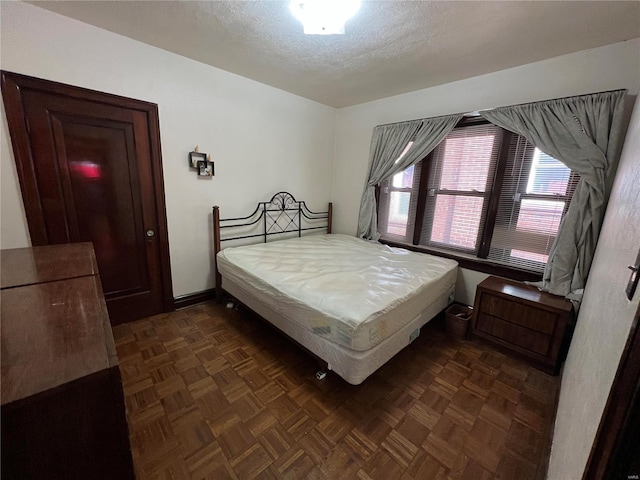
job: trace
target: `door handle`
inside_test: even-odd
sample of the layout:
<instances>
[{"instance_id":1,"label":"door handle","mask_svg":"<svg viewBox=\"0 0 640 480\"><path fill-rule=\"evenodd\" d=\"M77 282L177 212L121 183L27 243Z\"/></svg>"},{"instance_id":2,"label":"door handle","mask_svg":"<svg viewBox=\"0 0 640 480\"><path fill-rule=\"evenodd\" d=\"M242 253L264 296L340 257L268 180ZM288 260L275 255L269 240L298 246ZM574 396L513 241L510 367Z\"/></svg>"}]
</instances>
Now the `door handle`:
<instances>
[{"instance_id":1,"label":"door handle","mask_svg":"<svg viewBox=\"0 0 640 480\"><path fill-rule=\"evenodd\" d=\"M154 230L150 229L149 228L146 232L146 236L147 236L149 240L153 238L155 234Z\"/></svg>"},{"instance_id":2,"label":"door handle","mask_svg":"<svg viewBox=\"0 0 640 480\"><path fill-rule=\"evenodd\" d=\"M628 300L632 300L640 279L640 250L639 252L634 265L629 265L627 268L631 270L630 276L625 292Z\"/></svg>"}]
</instances>

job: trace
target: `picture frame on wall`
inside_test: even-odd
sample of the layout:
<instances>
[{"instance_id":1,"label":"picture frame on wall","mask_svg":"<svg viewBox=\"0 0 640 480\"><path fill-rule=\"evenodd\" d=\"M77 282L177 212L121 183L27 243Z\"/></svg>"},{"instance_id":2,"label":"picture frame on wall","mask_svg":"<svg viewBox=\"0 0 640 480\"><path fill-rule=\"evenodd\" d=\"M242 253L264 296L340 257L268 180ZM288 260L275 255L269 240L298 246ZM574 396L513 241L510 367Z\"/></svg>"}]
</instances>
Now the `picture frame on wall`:
<instances>
[{"instance_id":1,"label":"picture frame on wall","mask_svg":"<svg viewBox=\"0 0 640 480\"><path fill-rule=\"evenodd\" d=\"M205 162L205 164L207 159L206 157L206 153L202 153L193 151L189 153L189 159L190 167L193 168L199 168L199 163L201 162Z\"/></svg>"}]
</instances>

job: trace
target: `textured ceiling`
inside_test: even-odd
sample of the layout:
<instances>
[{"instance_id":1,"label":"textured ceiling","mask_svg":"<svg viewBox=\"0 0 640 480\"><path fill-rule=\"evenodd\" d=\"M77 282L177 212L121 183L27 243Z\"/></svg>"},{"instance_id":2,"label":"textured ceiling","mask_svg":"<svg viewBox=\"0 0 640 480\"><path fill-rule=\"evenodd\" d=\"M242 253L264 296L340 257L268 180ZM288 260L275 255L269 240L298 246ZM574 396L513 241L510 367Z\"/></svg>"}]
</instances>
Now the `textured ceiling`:
<instances>
[{"instance_id":1,"label":"textured ceiling","mask_svg":"<svg viewBox=\"0 0 640 480\"><path fill-rule=\"evenodd\" d=\"M63 1L29 2L44 8L108 30L335 107L343 107L504 69L580 50L640 37L640 2L594 1L364 1L358 14L348 22L344 36L307 36L302 33L302 26L291 14L286 1Z\"/></svg>"}]
</instances>

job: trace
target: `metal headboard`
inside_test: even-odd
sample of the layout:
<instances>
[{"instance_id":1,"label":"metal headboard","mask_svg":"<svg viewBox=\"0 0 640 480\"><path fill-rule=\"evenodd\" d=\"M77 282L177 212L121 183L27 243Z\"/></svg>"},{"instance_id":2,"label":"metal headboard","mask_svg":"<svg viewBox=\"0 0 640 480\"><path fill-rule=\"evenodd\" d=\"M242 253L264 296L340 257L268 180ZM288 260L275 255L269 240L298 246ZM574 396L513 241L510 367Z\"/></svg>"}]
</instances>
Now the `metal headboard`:
<instances>
[{"instance_id":1,"label":"metal headboard","mask_svg":"<svg viewBox=\"0 0 640 480\"><path fill-rule=\"evenodd\" d=\"M328 203L328 209L324 212L315 212L309 209L304 201L297 201L289 192L277 192L268 202L259 202L255 210L249 216L221 219L219 206L213 206L214 261L216 278L216 297L220 300L222 292L220 275L217 266L217 255L221 248L221 242L241 239L262 237L265 244L269 236L278 235L295 232L300 237L304 231L326 229L327 233L331 233L332 225L332 203ZM221 238L221 230L253 226L261 229L261 233L242 234Z\"/></svg>"}]
</instances>

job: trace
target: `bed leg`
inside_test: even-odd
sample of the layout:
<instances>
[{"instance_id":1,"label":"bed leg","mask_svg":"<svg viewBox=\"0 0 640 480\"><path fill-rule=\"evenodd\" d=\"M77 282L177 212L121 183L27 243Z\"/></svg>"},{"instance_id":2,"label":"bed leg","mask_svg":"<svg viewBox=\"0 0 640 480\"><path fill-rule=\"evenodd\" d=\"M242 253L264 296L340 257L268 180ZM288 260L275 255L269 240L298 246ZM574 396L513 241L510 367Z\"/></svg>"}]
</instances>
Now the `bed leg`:
<instances>
[{"instance_id":1,"label":"bed leg","mask_svg":"<svg viewBox=\"0 0 640 480\"><path fill-rule=\"evenodd\" d=\"M213 233L214 249L213 264L215 276L215 294L217 303L222 303L223 292L222 285L221 275L218 269L217 262L217 254L221 251L220 222L220 214L218 206L213 206Z\"/></svg>"},{"instance_id":2,"label":"bed leg","mask_svg":"<svg viewBox=\"0 0 640 480\"><path fill-rule=\"evenodd\" d=\"M331 365L327 363L321 362L323 361L318 361L318 371L316 372L316 376L317 380L323 380L326 378L328 371L332 370Z\"/></svg>"}]
</instances>

